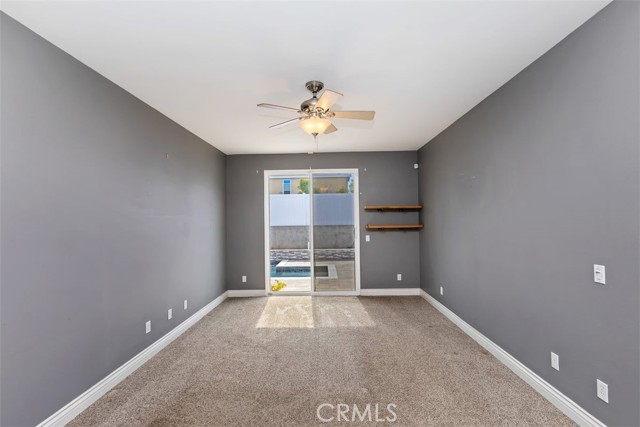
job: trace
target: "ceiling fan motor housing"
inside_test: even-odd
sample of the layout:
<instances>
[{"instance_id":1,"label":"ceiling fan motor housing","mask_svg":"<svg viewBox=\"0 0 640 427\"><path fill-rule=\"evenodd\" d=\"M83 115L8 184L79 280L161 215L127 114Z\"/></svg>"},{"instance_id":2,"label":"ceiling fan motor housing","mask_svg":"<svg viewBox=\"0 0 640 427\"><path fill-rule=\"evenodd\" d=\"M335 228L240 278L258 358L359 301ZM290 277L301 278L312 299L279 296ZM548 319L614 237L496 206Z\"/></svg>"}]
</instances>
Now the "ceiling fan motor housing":
<instances>
[{"instance_id":1,"label":"ceiling fan motor housing","mask_svg":"<svg viewBox=\"0 0 640 427\"><path fill-rule=\"evenodd\" d=\"M305 86L313 95L313 97L303 102L300 107L300 110L305 112L314 111L318 99L316 96L317 92L323 89L324 85L321 81L312 80L306 83Z\"/></svg>"},{"instance_id":2,"label":"ceiling fan motor housing","mask_svg":"<svg viewBox=\"0 0 640 427\"><path fill-rule=\"evenodd\" d=\"M313 97L307 100L306 100L301 104L300 109L302 111L307 112L311 111L315 109L315 106L318 100L316 97Z\"/></svg>"}]
</instances>

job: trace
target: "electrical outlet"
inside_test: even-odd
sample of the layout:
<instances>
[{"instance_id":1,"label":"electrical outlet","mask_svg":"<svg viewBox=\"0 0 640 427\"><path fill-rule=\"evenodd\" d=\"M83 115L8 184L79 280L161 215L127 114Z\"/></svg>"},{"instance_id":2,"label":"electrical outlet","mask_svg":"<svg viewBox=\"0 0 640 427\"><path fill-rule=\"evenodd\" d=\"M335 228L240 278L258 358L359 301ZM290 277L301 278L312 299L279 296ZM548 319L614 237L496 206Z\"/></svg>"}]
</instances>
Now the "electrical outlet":
<instances>
[{"instance_id":1,"label":"electrical outlet","mask_svg":"<svg viewBox=\"0 0 640 427\"><path fill-rule=\"evenodd\" d=\"M151 329L151 321L147 321L145 324L145 332L146 334L150 333Z\"/></svg>"},{"instance_id":2,"label":"electrical outlet","mask_svg":"<svg viewBox=\"0 0 640 427\"><path fill-rule=\"evenodd\" d=\"M172 318L172 309L168 309L168 320L171 320Z\"/></svg>"},{"instance_id":3,"label":"electrical outlet","mask_svg":"<svg viewBox=\"0 0 640 427\"><path fill-rule=\"evenodd\" d=\"M188 306L188 302L185 298L183 305L184 310L187 310Z\"/></svg>"},{"instance_id":4,"label":"electrical outlet","mask_svg":"<svg viewBox=\"0 0 640 427\"><path fill-rule=\"evenodd\" d=\"M247 282L247 277L248 276L244 275L242 277L242 282L245 283Z\"/></svg>"},{"instance_id":5,"label":"electrical outlet","mask_svg":"<svg viewBox=\"0 0 640 427\"><path fill-rule=\"evenodd\" d=\"M443 295L443 288L441 285L440 290L440 295Z\"/></svg>"},{"instance_id":6,"label":"electrical outlet","mask_svg":"<svg viewBox=\"0 0 640 427\"><path fill-rule=\"evenodd\" d=\"M370 235L365 235L365 240L366 242L370 242Z\"/></svg>"},{"instance_id":7,"label":"electrical outlet","mask_svg":"<svg viewBox=\"0 0 640 427\"><path fill-rule=\"evenodd\" d=\"M606 284L605 265L600 265L594 264L594 282L597 283L602 284Z\"/></svg>"},{"instance_id":8,"label":"electrical outlet","mask_svg":"<svg viewBox=\"0 0 640 427\"><path fill-rule=\"evenodd\" d=\"M397 281L401 281L402 279L402 274L397 274Z\"/></svg>"},{"instance_id":9,"label":"electrical outlet","mask_svg":"<svg viewBox=\"0 0 640 427\"><path fill-rule=\"evenodd\" d=\"M598 379L597 380L597 396L602 400L607 403L609 403L608 392L608 385L602 381Z\"/></svg>"},{"instance_id":10,"label":"electrical outlet","mask_svg":"<svg viewBox=\"0 0 640 427\"><path fill-rule=\"evenodd\" d=\"M551 352L551 364L552 368L558 371L559 371L559 356L553 352Z\"/></svg>"}]
</instances>

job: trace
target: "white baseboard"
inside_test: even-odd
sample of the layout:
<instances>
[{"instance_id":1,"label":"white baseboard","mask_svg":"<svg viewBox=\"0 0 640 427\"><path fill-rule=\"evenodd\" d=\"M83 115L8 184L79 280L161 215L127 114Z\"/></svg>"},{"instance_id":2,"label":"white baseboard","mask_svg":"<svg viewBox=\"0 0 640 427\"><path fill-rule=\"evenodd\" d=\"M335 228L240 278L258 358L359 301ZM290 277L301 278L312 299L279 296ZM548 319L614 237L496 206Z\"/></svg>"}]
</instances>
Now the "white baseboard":
<instances>
[{"instance_id":1,"label":"white baseboard","mask_svg":"<svg viewBox=\"0 0 640 427\"><path fill-rule=\"evenodd\" d=\"M360 289L360 296L419 296L421 288L385 288L383 289Z\"/></svg>"},{"instance_id":2,"label":"white baseboard","mask_svg":"<svg viewBox=\"0 0 640 427\"><path fill-rule=\"evenodd\" d=\"M161 338L139 353L96 384L39 424L37 427L58 427L66 425L83 411L150 359L224 301L227 297L227 292L224 293L195 313Z\"/></svg>"},{"instance_id":3,"label":"white baseboard","mask_svg":"<svg viewBox=\"0 0 640 427\"><path fill-rule=\"evenodd\" d=\"M227 291L228 297L232 298L239 297L259 297L266 296L266 292L263 288L263 290L229 290Z\"/></svg>"},{"instance_id":4,"label":"white baseboard","mask_svg":"<svg viewBox=\"0 0 640 427\"><path fill-rule=\"evenodd\" d=\"M420 295L428 302L484 348L492 354L500 361L526 382L544 397L580 426L587 427L606 427L604 424L542 378L519 361L470 325L441 303L420 288Z\"/></svg>"}]
</instances>

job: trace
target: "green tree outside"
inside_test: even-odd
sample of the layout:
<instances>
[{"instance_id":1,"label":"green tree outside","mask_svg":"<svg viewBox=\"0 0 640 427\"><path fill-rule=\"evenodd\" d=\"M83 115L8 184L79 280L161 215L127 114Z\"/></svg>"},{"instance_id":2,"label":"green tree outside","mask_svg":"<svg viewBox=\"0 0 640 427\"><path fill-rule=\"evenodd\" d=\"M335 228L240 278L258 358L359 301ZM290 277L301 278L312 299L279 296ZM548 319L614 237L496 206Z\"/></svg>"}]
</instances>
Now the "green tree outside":
<instances>
[{"instance_id":1,"label":"green tree outside","mask_svg":"<svg viewBox=\"0 0 640 427\"><path fill-rule=\"evenodd\" d=\"M302 178L304 179L300 179L299 182L298 189L304 194L309 194L309 181L310 180Z\"/></svg>"}]
</instances>

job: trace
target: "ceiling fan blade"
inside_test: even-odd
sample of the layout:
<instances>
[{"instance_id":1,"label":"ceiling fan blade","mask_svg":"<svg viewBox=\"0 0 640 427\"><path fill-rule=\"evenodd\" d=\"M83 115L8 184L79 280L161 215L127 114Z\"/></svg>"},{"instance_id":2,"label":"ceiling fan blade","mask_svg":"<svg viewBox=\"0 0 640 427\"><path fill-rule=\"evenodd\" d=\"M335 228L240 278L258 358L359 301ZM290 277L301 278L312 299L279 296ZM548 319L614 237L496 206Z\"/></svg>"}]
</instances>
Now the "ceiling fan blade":
<instances>
[{"instance_id":1,"label":"ceiling fan blade","mask_svg":"<svg viewBox=\"0 0 640 427\"><path fill-rule=\"evenodd\" d=\"M275 125L270 126L269 128L271 129L275 129L287 126L293 124L301 119L302 118L297 118L289 120Z\"/></svg>"},{"instance_id":2,"label":"ceiling fan blade","mask_svg":"<svg viewBox=\"0 0 640 427\"><path fill-rule=\"evenodd\" d=\"M265 103L261 103L256 106L260 107L276 109L282 110L299 112L299 110L295 108L287 107L273 104Z\"/></svg>"},{"instance_id":3,"label":"ceiling fan blade","mask_svg":"<svg viewBox=\"0 0 640 427\"><path fill-rule=\"evenodd\" d=\"M375 111L332 111L333 115L332 117L337 118L346 119L369 120L373 120L375 115Z\"/></svg>"},{"instance_id":4,"label":"ceiling fan blade","mask_svg":"<svg viewBox=\"0 0 640 427\"><path fill-rule=\"evenodd\" d=\"M318 100L316 104L316 108L320 108L326 111L340 99L343 95L339 93L329 90L325 90L321 96Z\"/></svg>"},{"instance_id":5,"label":"ceiling fan blade","mask_svg":"<svg viewBox=\"0 0 640 427\"><path fill-rule=\"evenodd\" d=\"M332 133L338 130L332 123L323 133L323 134L327 134Z\"/></svg>"}]
</instances>

